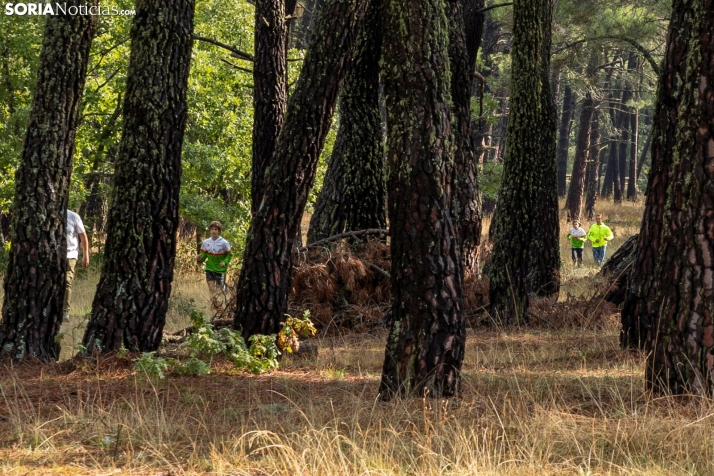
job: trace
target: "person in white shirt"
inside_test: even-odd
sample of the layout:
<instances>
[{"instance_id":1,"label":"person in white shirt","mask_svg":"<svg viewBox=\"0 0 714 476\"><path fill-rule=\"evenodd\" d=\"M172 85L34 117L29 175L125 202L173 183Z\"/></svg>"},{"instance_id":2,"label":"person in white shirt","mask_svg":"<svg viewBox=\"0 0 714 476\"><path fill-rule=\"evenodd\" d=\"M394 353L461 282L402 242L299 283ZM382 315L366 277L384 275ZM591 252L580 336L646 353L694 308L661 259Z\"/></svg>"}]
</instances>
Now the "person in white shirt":
<instances>
[{"instance_id":1,"label":"person in white shirt","mask_svg":"<svg viewBox=\"0 0 714 476\"><path fill-rule=\"evenodd\" d=\"M88 238L82 221L79 215L72 211L67 210L66 215L67 219L66 226L67 257L66 262L66 288L64 298L64 304L63 321L70 321L70 302L72 291L72 285L74 277L76 264L78 259L80 246L82 250L82 267L89 267L89 255L90 257Z\"/></svg>"}]
</instances>

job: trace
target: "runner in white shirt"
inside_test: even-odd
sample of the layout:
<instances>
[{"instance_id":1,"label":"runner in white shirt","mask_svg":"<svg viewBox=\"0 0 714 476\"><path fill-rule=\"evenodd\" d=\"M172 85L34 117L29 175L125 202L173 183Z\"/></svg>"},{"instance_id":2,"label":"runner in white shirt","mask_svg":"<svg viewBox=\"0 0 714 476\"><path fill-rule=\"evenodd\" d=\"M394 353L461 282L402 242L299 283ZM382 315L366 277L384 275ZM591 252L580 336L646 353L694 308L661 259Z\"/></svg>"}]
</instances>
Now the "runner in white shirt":
<instances>
[{"instance_id":1,"label":"runner in white shirt","mask_svg":"<svg viewBox=\"0 0 714 476\"><path fill-rule=\"evenodd\" d=\"M66 214L67 218L66 229L67 253L66 267L67 271L66 276L66 287L64 299L64 304L63 321L70 321L70 302L75 269L80 247L81 247L83 256L82 261L82 266L86 268L89 264L89 246L86 232L80 216L73 211L67 210Z\"/></svg>"}]
</instances>

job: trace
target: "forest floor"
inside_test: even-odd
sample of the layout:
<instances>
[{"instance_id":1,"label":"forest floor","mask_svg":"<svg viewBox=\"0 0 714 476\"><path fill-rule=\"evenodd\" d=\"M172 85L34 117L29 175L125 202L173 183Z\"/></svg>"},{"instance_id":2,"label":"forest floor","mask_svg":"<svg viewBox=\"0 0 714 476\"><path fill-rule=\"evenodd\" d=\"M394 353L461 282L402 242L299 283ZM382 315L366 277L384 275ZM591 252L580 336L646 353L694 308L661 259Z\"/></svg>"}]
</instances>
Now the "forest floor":
<instances>
[{"instance_id":1,"label":"forest floor","mask_svg":"<svg viewBox=\"0 0 714 476\"><path fill-rule=\"evenodd\" d=\"M50 365L31 363L0 370L0 474L147 475L212 474L257 475L345 475L356 474L421 475L457 474L556 475L634 474L651 475L714 474L714 400L650 395L643 389L644 355L618 348L618 315L607 316L594 327L531 328L479 327L469 329L460 398L444 401L412 399L381 402L377 397L386 336L384 328L361 334L345 332L313 339L320 352L309 357L285 356L279 370L257 376L235 371L229 362L213 361L211 375L191 377L172 374L161 380L152 380L134 369L133 356L104 358L97 362L71 357L81 337L97 279L96 271L78 276L73 302L73 320L63 326L63 361ZM166 328L169 333L189 324L185 310L191 301L205 309L209 297L202 275L185 272L176 277ZM563 238L562 300L589 293L597 268L587 263L583 269L573 269L568 262L569 250ZM608 256L637 229L641 207L626 205L604 209L605 221L615 230L616 240L608 250Z\"/></svg>"}]
</instances>

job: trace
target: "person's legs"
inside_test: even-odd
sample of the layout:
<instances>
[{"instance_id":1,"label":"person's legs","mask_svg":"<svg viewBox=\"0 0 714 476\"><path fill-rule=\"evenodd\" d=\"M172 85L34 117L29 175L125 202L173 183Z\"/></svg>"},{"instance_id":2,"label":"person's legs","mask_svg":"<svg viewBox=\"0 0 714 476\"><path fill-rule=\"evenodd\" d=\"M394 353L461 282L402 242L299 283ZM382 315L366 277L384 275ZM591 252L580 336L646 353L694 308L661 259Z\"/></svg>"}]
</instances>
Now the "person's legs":
<instances>
[{"instance_id":1,"label":"person's legs","mask_svg":"<svg viewBox=\"0 0 714 476\"><path fill-rule=\"evenodd\" d=\"M74 277L77 259L66 259L66 287L64 296L63 317L63 321L70 321L70 305L72 290L72 285Z\"/></svg>"},{"instance_id":2,"label":"person's legs","mask_svg":"<svg viewBox=\"0 0 714 476\"><path fill-rule=\"evenodd\" d=\"M576 258L577 260L577 265L578 267L582 266L583 256L583 248L576 248L572 251L574 251L574 256L573 258L575 263Z\"/></svg>"},{"instance_id":3,"label":"person's legs","mask_svg":"<svg viewBox=\"0 0 714 476\"><path fill-rule=\"evenodd\" d=\"M574 267L576 265L577 259L577 249L575 248L571 248L571 256L573 263Z\"/></svg>"},{"instance_id":4,"label":"person's legs","mask_svg":"<svg viewBox=\"0 0 714 476\"><path fill-rule=\"evenodd\" d=\"M594 248L592 249L593 253L593 256L595 263L602 266L604 262L605 251L605 247L597 247L599 248Z\"/></svg>"},{"instance_id":5,"label":"person's legs","mask_svg":"<svg viewBox=\"0 0 714 476\"><path fill-rule=\"evenodd\" d=\"M604 265L606 253L606 246L602 246L604 247L601 247L600 264L602 266Z\"/></svg>"}]
</instances>

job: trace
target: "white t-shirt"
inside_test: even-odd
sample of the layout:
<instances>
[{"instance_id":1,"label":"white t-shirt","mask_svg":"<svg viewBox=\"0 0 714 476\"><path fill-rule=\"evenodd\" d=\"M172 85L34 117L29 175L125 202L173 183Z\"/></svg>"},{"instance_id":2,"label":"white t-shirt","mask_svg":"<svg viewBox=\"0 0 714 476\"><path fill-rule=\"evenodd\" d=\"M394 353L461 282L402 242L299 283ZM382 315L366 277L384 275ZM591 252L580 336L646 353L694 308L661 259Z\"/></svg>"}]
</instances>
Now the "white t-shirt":
<instances>
[{"instance_id":1,"label":"white t-shirt","mask_svg":"<svg viewBox=\"0 0 714 476\"><path fill-rule=\"evenodd\" d=\"M72 211L67 210L66 236L67 242L67 259L78 259L79 247L79 234L86 232L81 219L79 215Z\"/></svg>"}]
</instances>

